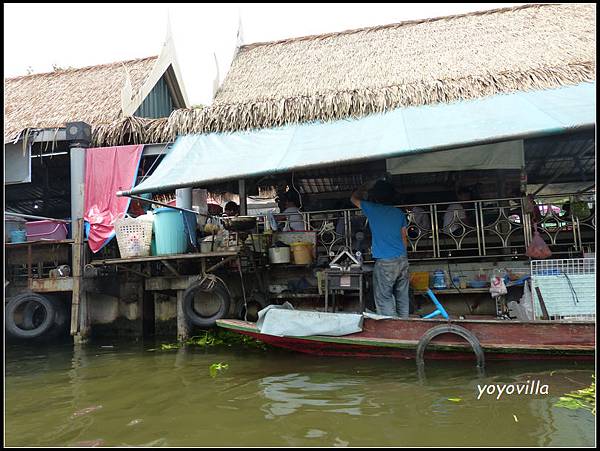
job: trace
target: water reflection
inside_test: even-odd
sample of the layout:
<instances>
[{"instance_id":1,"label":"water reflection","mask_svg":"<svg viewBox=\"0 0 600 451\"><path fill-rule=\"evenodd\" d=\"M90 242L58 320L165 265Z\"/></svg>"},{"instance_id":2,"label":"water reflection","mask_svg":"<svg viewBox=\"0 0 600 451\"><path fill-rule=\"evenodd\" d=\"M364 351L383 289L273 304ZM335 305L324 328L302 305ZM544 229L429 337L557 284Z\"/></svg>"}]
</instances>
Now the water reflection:
<instances>
[{"instance_id":1,"label":"water reflection","mask_svg":"<svg viewBox=\"0 0 600 451\"><path fill-rule=\"evenodd\" d=\"M265 418L272 419L277 416L283 416L291 414L301 409L308 411L319 411L339 413L344 413L350 415L362 415L360 406L366 398L361 388L362 382L356 379L335 377L333 381L331 375L312 376L298 373L290 374L263 378L260 383L264 397L271 401L265 404L260 408L266 413Z\"/></svg>"},{"instance_id":2,"label":"water reflection","mask_svg":"<svg viewBox=\"0 0 600 451\"><path fill-rule=\"evenodd\" d=\"M14 348L6 352L5 407L6 442L8 446L179 446L473 446L591 446L594 442L594 417L589 411L571 411L553 406L561 395L590 385L594 365L576 365L572 362L490 362L485 375L479 378L471 362L427 362L427 379L419 380L414 362L379 359L336 359L300 356L291 353L255 352L232 348L199 349L192 347L163 352L128 343L114 343L113 349L93 345L46 348ZM549 395L484 396L477 400L477 384L521 384L535 380L550 386ZM212 378L207 369L215 362L228 363L229 369Z\"/></svg>"}]
</instances>

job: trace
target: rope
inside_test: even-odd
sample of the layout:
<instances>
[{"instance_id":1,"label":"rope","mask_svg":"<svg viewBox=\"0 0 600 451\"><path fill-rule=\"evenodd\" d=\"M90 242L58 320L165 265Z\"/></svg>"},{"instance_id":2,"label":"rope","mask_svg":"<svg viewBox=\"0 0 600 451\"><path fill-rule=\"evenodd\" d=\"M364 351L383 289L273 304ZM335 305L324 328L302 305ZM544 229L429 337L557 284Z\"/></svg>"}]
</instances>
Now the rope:
<instances>
[{"instance_id":1,"label":"rope","mask_svg":"<svg viewBox=\"0 0 600 451\"><path fill-rule=\"evenodd\" d=\"M238 258L238 270L240 275L242 292L243 297L244 301L245 310L244 315L244 321L247 321L247 312L248 314L247 306L247 302L244 283L243 276L241 268L241 259Z\"/></svg>"}]
</instances>

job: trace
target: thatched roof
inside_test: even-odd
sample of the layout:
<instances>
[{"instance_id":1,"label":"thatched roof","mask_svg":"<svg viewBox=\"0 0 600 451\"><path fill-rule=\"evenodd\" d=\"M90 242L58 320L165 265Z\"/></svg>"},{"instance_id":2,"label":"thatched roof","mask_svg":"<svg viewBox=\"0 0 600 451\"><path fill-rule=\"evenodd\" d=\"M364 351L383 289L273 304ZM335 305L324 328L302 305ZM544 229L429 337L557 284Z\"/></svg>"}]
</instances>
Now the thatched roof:
<instances>
[{"instance_id":1,"label":"thatched roof","mask_svg":"<svg viewBox=\"0 0 600 451\"><path fill-rule=\"evenodd\" d=\"M244 46L240 48L212 106L199 110L177 110L167 119L160 119L147 129L137 124L118 122L98 128L97 137L118 139L118 130L136 125L139 139L146 142L171 141L179 134L241 130L279 126L290 123L358 117L401 107L453 102L518 91L548 89L595 80L595 4L542 4L499 9L395 24Z\"/></svg>"},{"instance_id":2,"label":"thatched roof","mask_svg":"<svg viewBox=\"0 0 600 451\"><path fill-rule=\"evenodd\" d=\"M77 121L84 121L91 124L109 122L121 118L122 104L121 92L126 83L126 71L130 74L132 93L138 91L150 73L158 57L154 56L146 58L74 69L58 70L53 72L28 75L5 79L5 121L4 136L5 142L12 141L26 128L57 128L64 127L66 122Z\"/></svg>"}]
</instances>

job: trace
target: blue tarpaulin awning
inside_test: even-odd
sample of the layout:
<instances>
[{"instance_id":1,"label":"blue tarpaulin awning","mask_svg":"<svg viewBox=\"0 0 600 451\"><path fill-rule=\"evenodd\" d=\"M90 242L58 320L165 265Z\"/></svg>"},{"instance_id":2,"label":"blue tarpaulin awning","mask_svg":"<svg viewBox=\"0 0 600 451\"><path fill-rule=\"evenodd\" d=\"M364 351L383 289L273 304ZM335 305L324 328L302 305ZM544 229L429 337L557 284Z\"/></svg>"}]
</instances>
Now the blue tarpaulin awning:
<instances>
[{"instance_id":1,"label":"blue tarpaulin awning","mask_svg":"<svg viewBox=\"0 0 600 451\"><path fill-rule=\"evenodd\" d=\"M233 132L190 135L178 137L171 151L153 174L132 190L121 194L136 194L148 192L160 192L188 186L205 186L216 182L328 165L394 157L420 152L559 133L595 125L595 82L548 90L512 93L453 103L401 108L357 119L296 124L275 128Z\"/></svg>"}]
</instances>

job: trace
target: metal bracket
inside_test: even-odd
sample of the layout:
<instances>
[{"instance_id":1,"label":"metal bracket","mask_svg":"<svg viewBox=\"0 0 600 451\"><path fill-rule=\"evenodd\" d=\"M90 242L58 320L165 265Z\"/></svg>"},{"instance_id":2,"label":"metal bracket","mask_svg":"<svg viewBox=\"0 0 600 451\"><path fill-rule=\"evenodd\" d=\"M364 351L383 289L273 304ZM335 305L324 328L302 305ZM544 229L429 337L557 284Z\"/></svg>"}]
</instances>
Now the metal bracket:
<instances>
[{"instance_id":1,"label":"metal bracket","mask_svg":"<svg viewBox=\"0 0 600 451\"><path fill-rule=\"evenodd\" d=\"M332 261L329 265L331 269L338 269L342 271L349 271L353 269L360 269L362 266L355 256L350 252L348 248L343 248L338 254ZM339 263L336 263L345 256L350 259L351 263L343 266Z\"/></svg>"}]
</instances>

